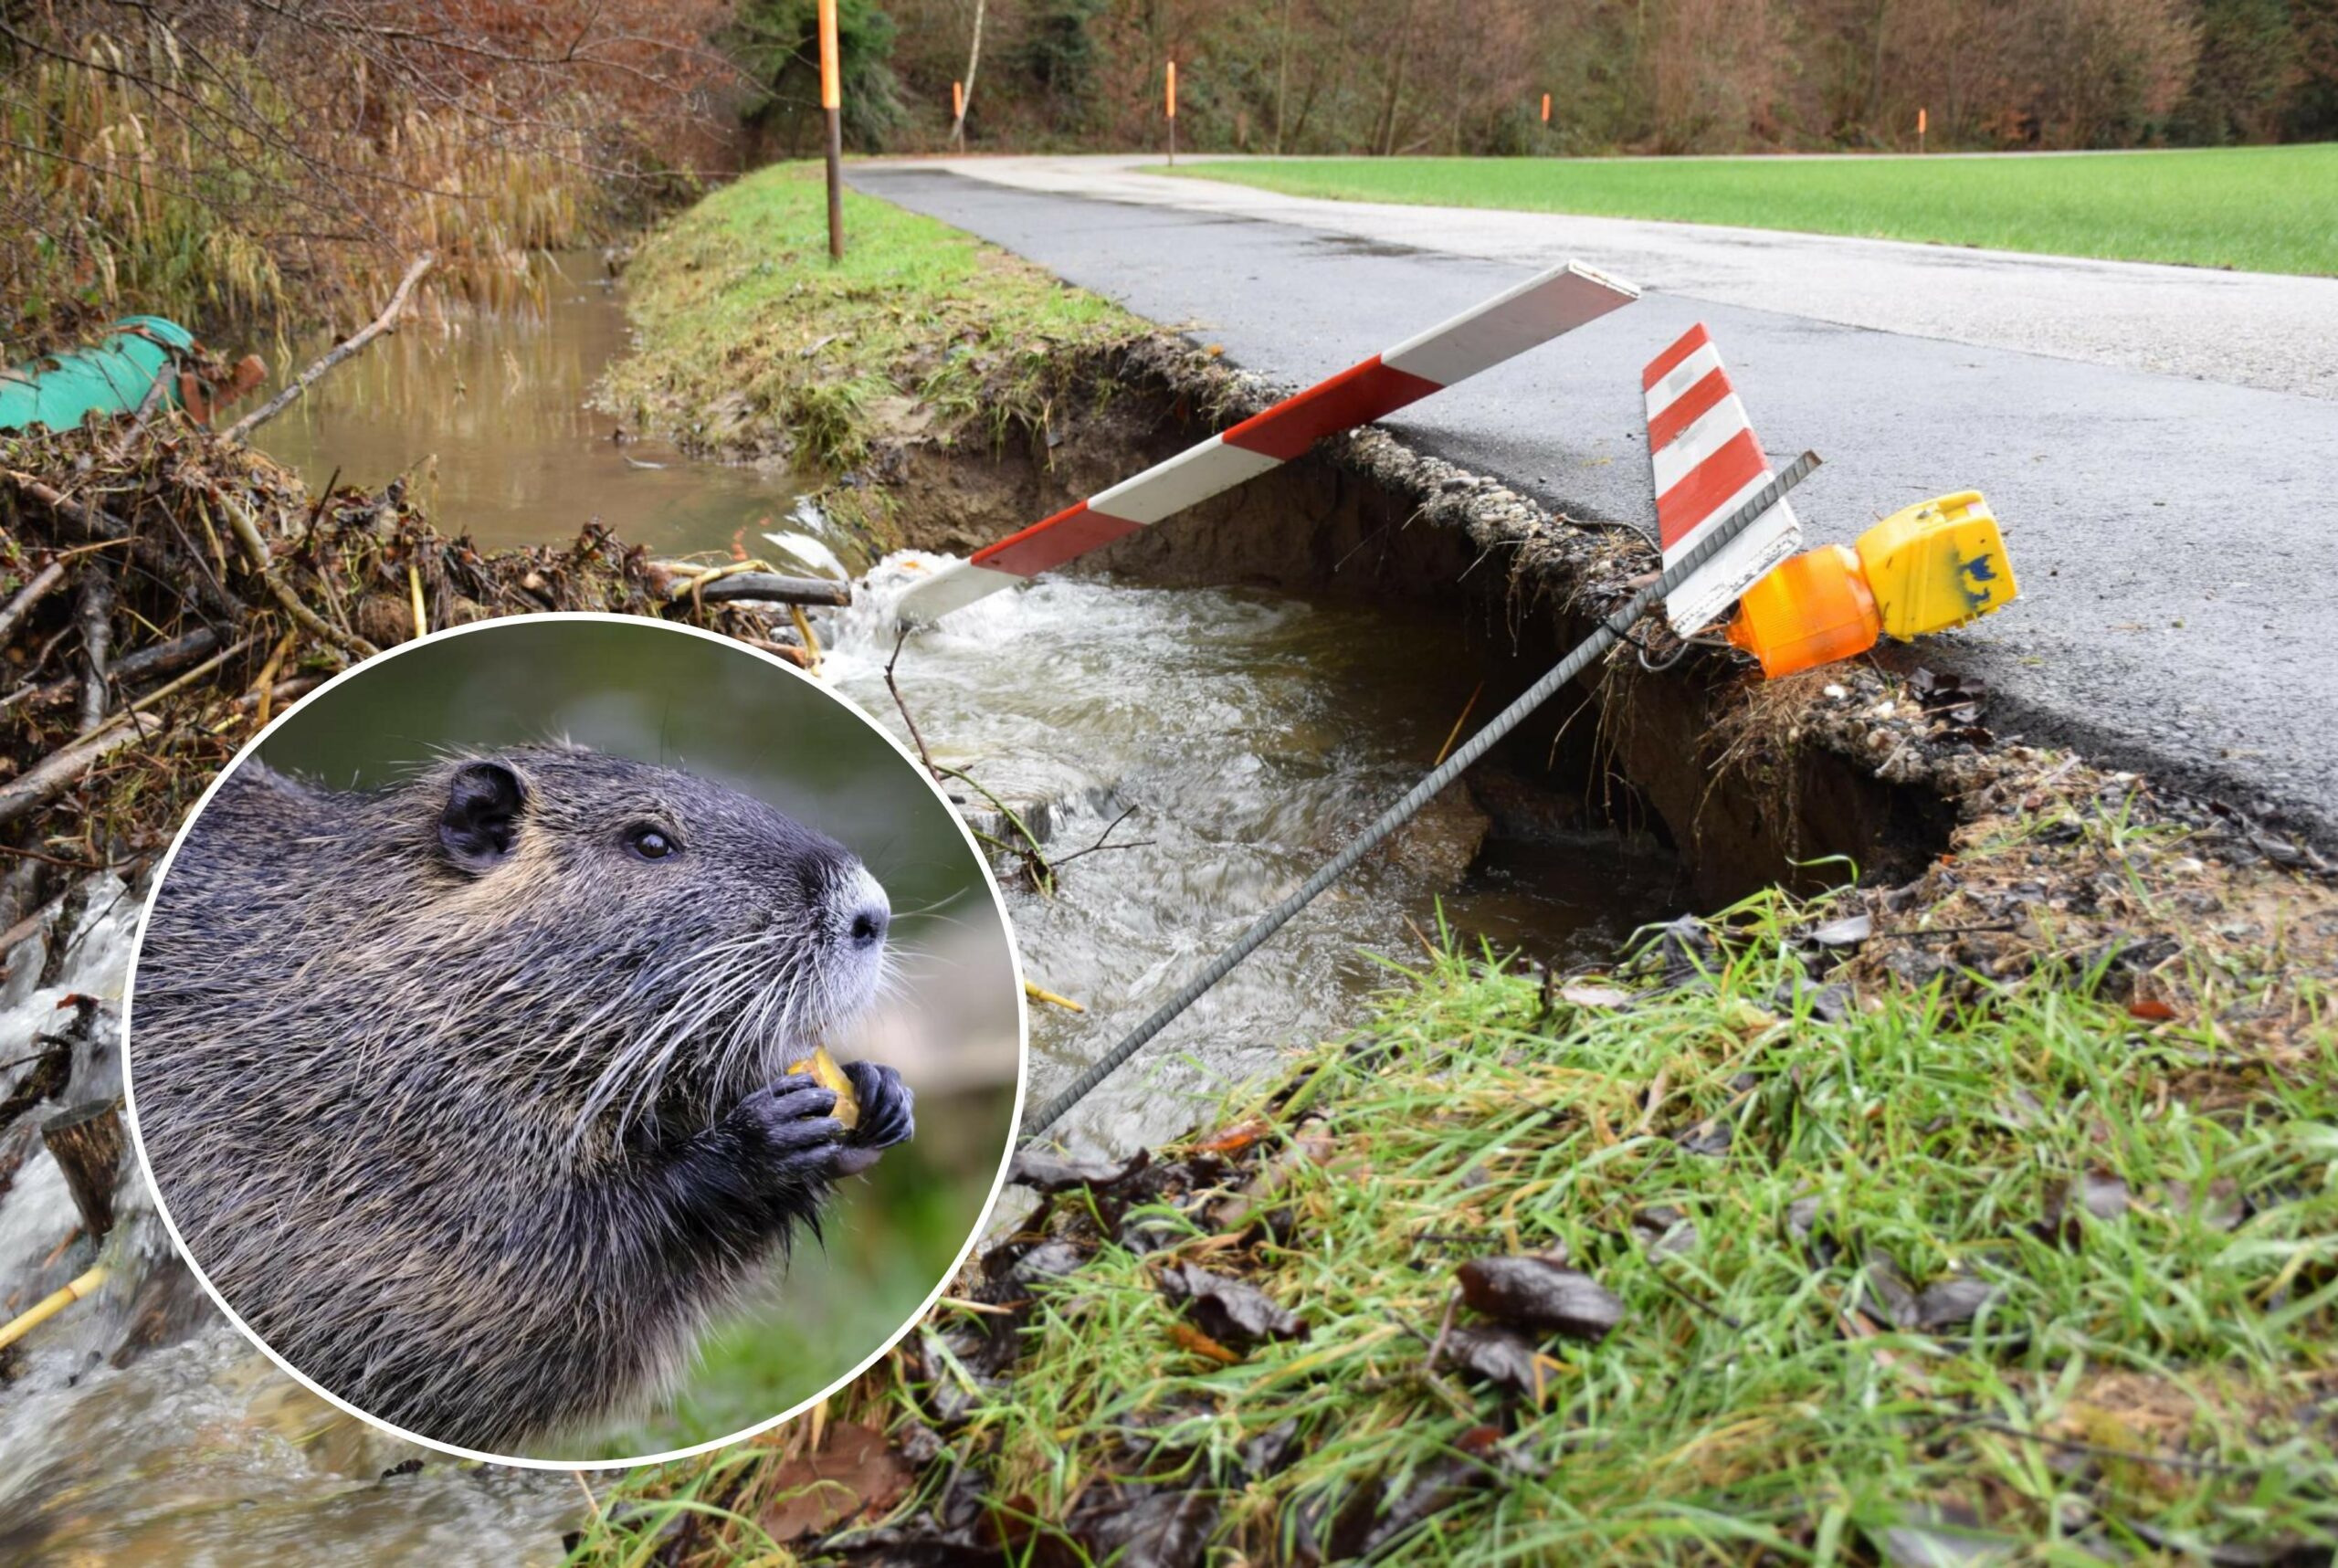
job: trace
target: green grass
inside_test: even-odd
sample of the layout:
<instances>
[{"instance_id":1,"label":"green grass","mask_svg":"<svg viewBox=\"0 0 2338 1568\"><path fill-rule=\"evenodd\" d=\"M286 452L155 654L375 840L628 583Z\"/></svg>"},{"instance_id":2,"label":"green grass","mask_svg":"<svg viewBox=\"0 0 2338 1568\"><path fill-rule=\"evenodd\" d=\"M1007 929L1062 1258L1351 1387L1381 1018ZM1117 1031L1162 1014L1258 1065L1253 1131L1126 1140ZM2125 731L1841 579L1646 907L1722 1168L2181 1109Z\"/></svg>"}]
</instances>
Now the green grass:
<instances>
[{"instance_id":1,"label":"green grass","mask_svg":"<svg viewBox=\"0 0 2338 1568\"><path fill-rule=\"evenodd\" d=\"M1826 912L1767 893L1721 917L1725 949L1703 977L1669 992L1643 974L1627 1005L1549 1004L1536 977L1453 947L1403 977L1364 1032L1301 1060L1309 1085L1280 1108L1255 1090L1227 1102L1227 1119L1263 1115L1328 1143L1271 1201L1291 1215L1283 1240L1212 1234L1167 1204L1151 1212L1185 1238L1143 1257L1106 1239L1084 1268L1041 1287L1010 1382L978 1398L905 1513L961 1463L974 1467L996 1528L1055 1543L1036 1560L1098 1563L1056 1528L1115 1479L1212 1487L1223 1510L1212 1539L1254 1561L1284 1561L1301 1517L1321 1539L1356 1499L1369 1510L1448 1465L1452 1487L1384 1560L1431 1563L1875 1561L1894 1531L1937 1530L2017 1562L2088 1562L2087 1548L2313 1541L2338 1528L2332 1334L2338 1322L2338 1058L2325 994L2295 979L2307 1055L2282 1069L2236 1054L2220 1022L2153 1023L2097 994L2095 971L2056 968L1954 1005L1937 988L1885 990L1831 1024L1778 998L1799 971L1789 933ZM1466 1258L1557 1248L1623 1300L1623 1325L1596 1346L1549 1339L1549 1381L1540 1405L1425 1364ZM774 1497L770 1468L737 1452L694 1470L631 1477L573 1561L622 1563L682 1510L739 1510L675 1557L689 1565L786 1560L752 1521ZM1176 1256L1248 1279L1310 1323L1305 1341L1252 1347L1228 1366L1193 1352L1154 1270ZM1971 1325L1931 1333L1894 1327L1862 1300L1892 1267L1916 1286L1961 1276L1997 1292ZM907 1368L865 1384L849 1418L903 1429L935 1417ZM2132 1201L2118 1216L2048 1224L2049 1194L2089 1174L2122 1181ZM1300 1457L1277 1475L1245 1474L1244 1445L1290 1422ZM2247 1012L2250 973L2279 973L2280 942L2203 982ZM1632 1220L1659 1206L1686 1215L1694 1239L1659 1257ZM1690 1153L1672 1136L1709 1120L1732 1131L1725 1153ZM2090 837L2126 854L2137 842L2112 822Z\"/></svg>"},{"instance_id":2,"label":"green grass","mask_svg":"<svg viewBox=\"0 0 2338 1568\"><path fill-rule=\"evenodd\" d=\"M2338 275L2338 144L2055 157L1685 158L1657 160L1327 159L1180 164L1174 173L1312 197L1599 215L1805 231L2086 257L2317 275Z\"/></svg>"},{"instance_id":3,"label":"green grass","mask_svg":"<svg viewBox=\"0 0 2338 1568\"><path fill-rule=\"evenodd\" d=\"M833 266L827 256L825 193L818 164L768 167L711 195L644 241L627 272L627 302L640 334L637 351L611 370L604 395L609 406L701 448L726 452L785 447L833 473L859 464L879 435L912 428L947 434L973 426L1000 434L1016 419L1037 417L1057 380L1079 355L1143 333L1144 325L1100 300L942 223L850 192L845 194L846 259Z\"/></svg>"}]
</instances>

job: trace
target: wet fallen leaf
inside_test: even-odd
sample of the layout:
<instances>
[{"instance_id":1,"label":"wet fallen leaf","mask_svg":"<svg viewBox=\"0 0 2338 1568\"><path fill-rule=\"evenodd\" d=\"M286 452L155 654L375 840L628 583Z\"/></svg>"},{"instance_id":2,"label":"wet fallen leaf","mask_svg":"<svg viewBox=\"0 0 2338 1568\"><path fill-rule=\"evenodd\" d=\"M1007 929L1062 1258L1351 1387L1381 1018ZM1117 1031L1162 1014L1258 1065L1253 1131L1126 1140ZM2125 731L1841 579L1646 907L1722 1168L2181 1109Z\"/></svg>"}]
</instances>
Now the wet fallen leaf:
<instances>
[{"instance_id":1,"label":"wet fallen leaf","mask_svg":"<svg viewBox=\"0 0 2338 1568\"><path fill-rule=\"evenodd\" d=\"M2163 1530L2140 1521L2123 1521L2124 1526L2143 1541L2177 1559L2204 1563L2211 1568L2331 1568L2333 1550L2326 1540L2297 1539L2215 1543L2202 1542L2188 1532Z\"/></svg>"},{"instance_id":2,"label":"wet fallen leaf","mask_svg":"<svg viewBox=\"0 0 2338 1568\"><path fill-rule=\"evenodd\" d=\"M1009 1183L1032 1188L1047 1195L1081 1188L1107 1190L1117 1188L1150 1165L1150 1152L1140 1151L1124 1161L1079 1161L1034 1150L1017 1151L1009 1172Z\"/></svg>"},{"instance_id":3,"label":"wet fallen leaf","mask_svg":"<svg viewBox=\"0 0 2338 1568\"><path fill-rule=\"evenodd\" d=\"M2238 1228L2252 1210L2234 1179L2227 1177L2198 1184L2178 1179L2164 1183L2164 1208L2172 1215L2191 1216L2206 1228L2222 1232Z\"/></svg>"},{"instance_id":4,"label":"wet fallen leaf","mask_svg":"<svg viewBox=\"0 0 2338 1568\"><path fill-rule=\"evenodd\" d=\"M1917 1292L1893 1259L1880 1251L1872 1251L1864 1259L1867 1289L1864 1294L1855 1293L1852 1299L1853 1309L1900 1329L1917 1329L1921 1316Z\"/></svg>"},{"instance_id":5,"label":"wet fallen leaf","mask_svg":"<svg viewBox=\"0 0 2338 1568\"><path fill-rule=\"evenodd\" d=\"M1199 1568L1222 1507L1213 1491L1183 1487L1106 1486L1085 1494L1072 1519L1070 1532L1083 1552L1080 1561L1114 1563L1114 1568Z\"/></svg>"},{"instance_id":6,"label":"wet fallen leaf","mask_svg":"<svg viewBox=\"0 0 2338 1568\"><path fill-rule=\"evenodd\" d=\"M1597 1342L1624 1320L1622 1300L1585 1274L1534 1256L1495 1256L1474 1259L1462 1265L1458 1276L1465 1301L1475 1310L1501 1321Z\"/></svg>"},{"instance_id":7,"label":"wet fallen leaf","mask_svg":"<svg viewBox=\"0 0 2338 1568\"><path fill-rule=\"evenodd\" d=\"M1024 1290L1041 1281L1058 1279L1074 1272L1087 1261L1088 1253L1079 1245L1069 1240L1054 1240L1033 1247L1007 1264L1006 1254L994 1253L985 1267L999 1283Z\"/></svg>"},{"instance_id":8,"label":"wet fallen leaf","mask_svg":"<svg viewBox=\"0 0 2338 1568\"><path fill-rule=\"evenodd\" d=\"M2082 1240L2081 1216L2106 1222L2122 1217L2130 1205L2130 1191L2124 1180L2108 1172L2088 1171L2075 1184L2066 1182L2050 1184L2045 1195L2043 1218L2034 1229L2040 1238L2074 1247ZM2075 1208L2070 1201L2074 1195L2078 1201Z\"/></svg>"},{"instance_id":9,"label":"wet fallen leaf","mask_svg":"<svg viewBox=\"0 0 2338 1568\"><path fill-rule=\"evenodd\" d=\"M1263 1120L1252 1119L1224 1129L1202 1140L1198 1147L1207 1152L1222 1154L1238 1153L1253 1145L1271 1130L1270 1124Z\"/></svg>"},{"instance_id":10,"label":"wet fallen leaf","mask_svg":"<svg viewBox=\"0 0 2338 1568\"><path fill-rule=\"evenodd\" d=\"M1867 942L1873 935L1873 921L1870 915L1862 912L1828 922L1817 928L1808 933L1808 942L1822 947L1852 947Z\"/></svg>"},{"instance_id":11,"label":"wet fallen leaf","mask_svg":"<svg viewBox=\"0 0 2338 1568\"><path fill-rule=\"evenodd\" d=\"M2085 1210L2095 1218L2108 1220L2123 1216L2130 1204L2129 1187L2124 1180L2110 1173L2091 1171L2082 1178L2081 1194Z\"/></svg>"},{"instance_id":12,"label":"wet fallen leaf","mask_svg":"<svg viewBox=\"0 0 2338 1568\"><path fill-rule=\"evenodd\" d=\"M1588 984L1571 984L1559 988L1556 994L1561 1001L1573 1005L1592 1010L1612 1010L1628 1005L1633 1000L1632 993L1617 987Z\"/></svg>"},{"instance_id":13,"label":"wet fallen leaf","mask_svg":"<svg viewBox=\"0 0 2338 1568\"><path fill-rule=\"evenodd\" d=\"M1653 941L1639 950L1638 956L1644 960L1651 958L1661 967L1663 987L1670 991L1708 979L1722 966L1719 945L1702 921L1692 915L1685 915L1657 928Z\"/></svg>"},{"instance_id":14,"label":"wet fallen leaf","mask_svg":"<svg viewBox=\"0 0 2338 1568\"><path fill-rule=\"evenodd\" d=\"M888 1447L881 1434L866 1426L847 1423L831 1426L820 1450L782 1462L772 1473L772 1485L778 1497L763 1513L762 1524L775 1541L785 1542L826 1532L854 1518L881 1514L906 1496L913 1476L909 1464Z\"/></svg>"},{"instance_id":15,"label":"wet fallen leaf","mask_svg":"<svg viewBox=\"0 0 2338 1568\"><path fill-rule=\"evenodd\" d=\"M1253 1479L1268 1479L1280 1472L1299 1455L1298 1420L1290 1417L1252 1437L1243 1447L1241 1463L1246 1473Z\"/></svg>"},{"instance_id":16,"label":"wet fallen leaf","mask_svg":"<svg viewBox=\"0 0 2338 1568\"><path fill-rule=\"evenodd\" d=\"M1169 1327L1169 1337L1182 1349L1224 1364L1237 1364L1241 1358L1218 1342L1186 1323L1173 1321Z\"/></svg>"},{"instance_id":17,"label":"wet fallen leaf","mask_svg":"<svg viewBox=\"0 0 2338 1568\"><path fill-rule=\"evenodd\" d=\"M1463 1500L1469 1493L1495 1480L1498 1471L1470 1455L1491 1447L1495 1436L1491 1427L1479 1427L1463 1434L1455 1443L1464 1453L1443 1455L1403 1477L1383 1478L1353 1492L1334 1519L1325 1545L1330 1562L1344 1562L1374 1556L1426 1520Z\"/></svg>"},{"instance_id":18,"label":"wet fallen leaf","mask_svg":"<svg viewBox=\"0 0 2338 1568\"><path fill-rule=\"evenodd\" d=\"M1659 1258L1692 1251L1698 1243L1699 1236L1696 1226L1678 1209L1664 1205L1641 1210L1634 1215L1632 1224L1641 1244L1651 1257Z\"/></svg>"},{"instance_id":19,"label":"wet fallen leaf","mask_svg":"<svg viewBox=\"0 0 2338 1568\"><path fill-rule=\"evenodd\" d=\"M2003 1295L1999 1288L1968 1276L1954 1276L1933 1282L1919 1292L1915 1303L1915 1321L1912 1326L1925 1332L1967 1324Z\"/></svg>"},{"instance_id":20,"label":"wet fallen leaf","mask_svg":"<svg viewBox=\"0 0 2338 1568\"><path fill-rule=\"evenodd\" d=\"M2020 1538L1985 1530L1975 1511L1961 1504L1911 1505L1897 1521L1878 1532L1876 1542L1884 1562L1893 1568L1964 1568L1964 1564L1995 1563L2018 1556L2029 1543Z\"/></svg>"},{"instance_id":21,"label":"wet fallen leaf","mask_svg":"<svg viewBox=\"0 0 2338 1568\"><path fill-rule=\"evenodd\" d=\"M1675 1135L1675 1142L1684 1152L1712 1158L1726 1157L1733 1140L1733 1124L1717 1116L1697 1123Z\"/></svg>"},{"instance_id":22,"label":"wet fallen leaf","mask_svg":"<svg viewBox=\"0 0 2338 1568\"><path fill-rule=\"evenodd\" d=\"M1252 1285L1187 1263L1176 1263L1163 1270L1158 1279L1164 1294L1184 1303L1195 1326L1220 1344L1251 1344L1268 1341L1304 1339L1310 1331L1306 1323Z\"/></svg>"},{"instance_id":23,"label":"wet fallen leaf","mask_svg":"<svg viewBox=\"0 0 2338 1568\"><path fill-rule=\"evenodd\" d=\"M1479 1381L1542 1405L1550 1379L1564 1364L1540 1351L1532 1342L1513 1329L1491 1326L1465 1326L1449 1331L1442 1352L1443 1360Z\"/></svg>"}]
</instances>

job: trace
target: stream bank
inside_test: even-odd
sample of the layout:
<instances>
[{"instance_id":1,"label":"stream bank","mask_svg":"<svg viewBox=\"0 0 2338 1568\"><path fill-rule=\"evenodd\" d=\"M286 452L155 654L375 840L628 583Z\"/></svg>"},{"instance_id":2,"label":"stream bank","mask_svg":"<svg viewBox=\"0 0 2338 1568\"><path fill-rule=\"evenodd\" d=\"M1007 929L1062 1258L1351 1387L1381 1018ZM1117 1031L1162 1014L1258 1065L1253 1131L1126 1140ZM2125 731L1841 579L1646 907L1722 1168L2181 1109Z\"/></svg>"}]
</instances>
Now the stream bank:
<instances>
[{"instance_id":1,"label":"stream bank","mask_svg":"<svg viewBox=\"0 0 2338 1568\"><path fill-rule=\"evenodd\" d=\"M1986 729L1985 693L1918 668L1860 662L1766 686L1696 650L1662 674L1617 658L1469 788L1526 797L1604 831L1636 824L1680 859L1682 900L1720 914L1669 921L1628 956L1553 961L1436 941L1390 952L1390 989L1347 1024L1227 1091L1180 1136L1097 1159L1034 1153L1017 1170L1039 1207L986 1252L914 1338L811 1424L616 1487L580 1557L700 1567L759 1554L864 1564L1793 1560L1934 1562L2020 1553L2325 1563L2338 1505L2325 1343L2338 1319L2333 1222L2338 888L2318 858L2236 814ZM1483 679L1488 709L1540 672L1650 560L1639 540L1586 529L1368 430L924 635L902 666L913 707L918 653L1027 614L1052 650L1071 595L1174 594L1196 582L1399 614L1409 662ZM979 442L924 428L879 439L836 486L890 544L977 547L1165 456L1278 395L1184 342L1152 334L1083 357L1040 417Z\"/></svg>"},{"instance_id":2,"label":"stream bank","mask_svg":"<svg viewBox=\"0 0 2338 1568\"><path fill-rule=\"evenodd\" d=\"M2338 1390L2325 1350L2338 1321L2338 1039L2328 978L2338 972L2338 886L2291 849L2229 818L2065 755L2007 748L1979 795L1994 803L1915 883L1800 900L1775 889L1659 930L1597 971L1565 973L1451 944L1407 963L1359 1024L1229 1093L1182 1138L1107 1160L1026 1152L1013 1175L1039 1206L972 1265L926 1326L826 1413L747 1449L630 1477L614 1488L579 1559L709 1568L765 1553L807 1563L998 1565L1574 1562L2173 1560L2326 1564L2338 1522Z\"/></svg>"},{"instance_id":3,"label":"stream bank","mask_svg":"<svg viewBox=\"0 0 2338 1568\"><path fill-rule=\"evenodd\" d=\"M638 345L609 373L602 401L616 415L699 451L737 461L807 463L828 477L817 500L874 557L902 547L962 554L1006 536L1272 404L1287 392L943 225L854 193L847 197L854 248L835 270L811 253L820 216L814 168L790 164L753 174L637 245L627 268ZM1484 715L1498 710L1582 637L1653 558L1636 532L1577 525L1499 483L1414 451L1385 430L1326 438L1310 455L1085 556L1075 572L1160 586L1235 587L1403 607L1437 624L1418 653L1484 681ZM1918 767L1913 751L1825 695L1842 682L1827 671L1765 687L1733 656L1699 648L1660 675L1617 658L1511 739L1497 760L1585 822L1653 833L1683 860L1690 893L1710 907L1781 880L1823 886L1798 865L1843 857L1877 879L1906 879L1939 851L1962 811L1954 768Z\"/></svg>"}]
</instances>

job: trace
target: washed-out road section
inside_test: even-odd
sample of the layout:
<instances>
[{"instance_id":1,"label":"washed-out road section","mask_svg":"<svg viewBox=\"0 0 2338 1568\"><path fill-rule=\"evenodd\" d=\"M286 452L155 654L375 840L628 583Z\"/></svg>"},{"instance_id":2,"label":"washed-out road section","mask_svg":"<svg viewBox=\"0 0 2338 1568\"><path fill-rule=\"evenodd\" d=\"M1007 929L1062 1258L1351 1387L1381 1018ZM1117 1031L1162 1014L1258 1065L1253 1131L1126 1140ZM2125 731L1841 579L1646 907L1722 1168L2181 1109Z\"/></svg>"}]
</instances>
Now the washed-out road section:
<instances>
[{"instance_id":1,"label":"washed-out road section","mask_svg":"<svg viewBox=\"0 0 2338 1568\"><path fill-rule=\"evenodd\" d=\"M2240 805L2338 848L2338 387L2307 326L2338 322L2338 283L1625 220L1312 201L1143 173L1126 159L973 160L853 166L858 188L974 232L1143 316L1222 348L1232 363L1296 386L1322 378L1560 259L1575 258L1643 286L1641 302L1404 411L1386 424L1420 450L1497 479L1575 518L1653 529L1639 369L1693 321L1709 326L1774 460L1815 448L1827 464L1796 496L1811 542L1848 541L1873 520L1935 493L1982 489L2003 523L2023 598L2000 615L1920 646L1922 660L1987 680L1995 725ZM2233 352L2220 357L2198 331L2203 315L2221 319Z\"/></svg>"}]
</instances>

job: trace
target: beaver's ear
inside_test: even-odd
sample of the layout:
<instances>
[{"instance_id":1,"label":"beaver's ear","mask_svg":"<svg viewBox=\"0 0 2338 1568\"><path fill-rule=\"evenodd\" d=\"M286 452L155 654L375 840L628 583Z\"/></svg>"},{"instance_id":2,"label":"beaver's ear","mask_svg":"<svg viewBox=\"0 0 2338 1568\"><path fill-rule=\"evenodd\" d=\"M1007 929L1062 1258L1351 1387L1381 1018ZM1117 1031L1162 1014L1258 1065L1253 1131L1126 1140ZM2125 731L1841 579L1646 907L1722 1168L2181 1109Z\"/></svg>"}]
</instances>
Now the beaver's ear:
<instances>
[{"instance_id":1,"label":"beaver's ear","mask_svg":"<svg viewBox=\"0 0 2338 1568\"><path fill-rule=\"evenodd\" d=\"M525 791L516 773L498 763L481 762L469 763L452 776L439 825L439 841L449 858L458 868L477 875L490 869L509 857L516 844L519 831L518 818L525 803Z\"/></svg>"}]
</instances>

